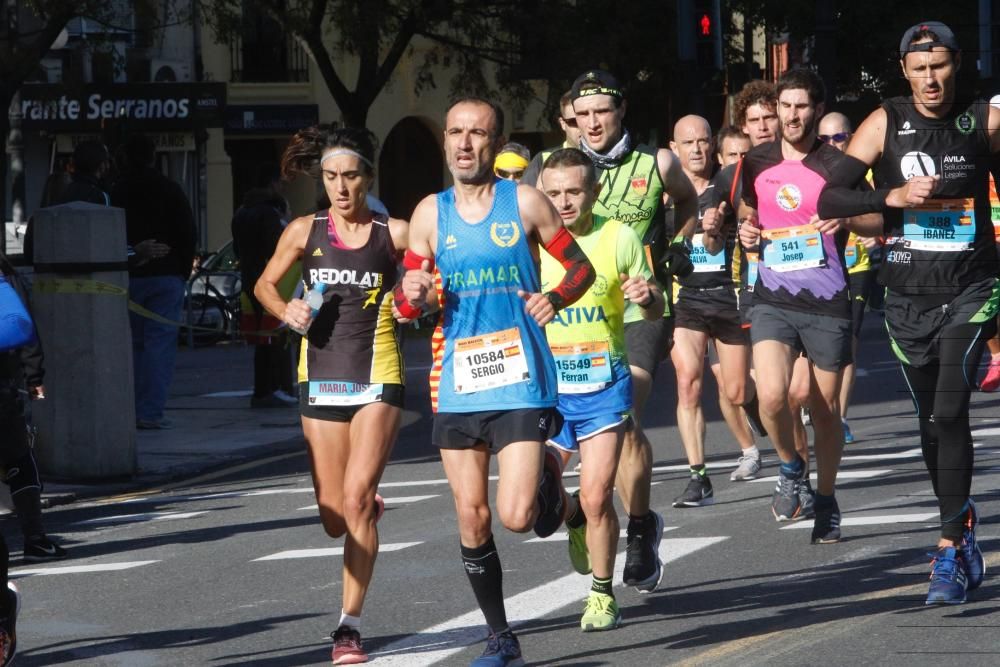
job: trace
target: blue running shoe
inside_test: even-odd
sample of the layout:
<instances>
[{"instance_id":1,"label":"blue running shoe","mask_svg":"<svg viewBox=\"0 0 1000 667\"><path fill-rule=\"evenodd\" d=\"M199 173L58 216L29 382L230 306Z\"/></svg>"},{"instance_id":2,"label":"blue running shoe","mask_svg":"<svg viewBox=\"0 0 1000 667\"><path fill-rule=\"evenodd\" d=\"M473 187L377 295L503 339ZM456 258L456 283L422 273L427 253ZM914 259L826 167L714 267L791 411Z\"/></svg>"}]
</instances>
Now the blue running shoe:
<instances>
[{"instance_id":1,"label":"blue running shoe","mask_svg":"<svg viewBox=\"0 0 1000 667\"><path fill-rule=\"evenodd\" d=\"M963 536L963 543L961 547L962 554L968 576L968 585L967 590L971 591L979 587L984 577L986 570L985 560L977 541L975 532L979 522L978 510L974 501L969 497L969 505L968 516Z\"/></svg>"},{"instance_id":2,"label":"blue running shoe","mask_svg":"<svg viewBox=\"0 0 1000 667\"><path fill-rule=\"evenodd\" d=\"M845 444L851 444L855 442L855 438L853 435L846 419L842 418L843 435Z\"/></svg>"},{"instance_id":3,"label":"blue running shoe","mask_svg":"<svg viewBox=\"0 0 1000 667\"><path fill-rule=\"evenodd\" d=\"M510 629L498 634L490 634L486 648L480 657L474 660L469 667L523 667L524 662L518 640Z\"/></svg>"},{"instance_id":4,"label":"blue running shoe","mask_svg":"<svg viewBox=\"0 0 1000 667\"><path fill-rule=\"evenodd\" d=\"M966 601L967 579L964 565L960 551L953 547L942 547L934 554L927 554L933 556L929 590L925 604L962 604Z\"/></svg>"}]
</instances>

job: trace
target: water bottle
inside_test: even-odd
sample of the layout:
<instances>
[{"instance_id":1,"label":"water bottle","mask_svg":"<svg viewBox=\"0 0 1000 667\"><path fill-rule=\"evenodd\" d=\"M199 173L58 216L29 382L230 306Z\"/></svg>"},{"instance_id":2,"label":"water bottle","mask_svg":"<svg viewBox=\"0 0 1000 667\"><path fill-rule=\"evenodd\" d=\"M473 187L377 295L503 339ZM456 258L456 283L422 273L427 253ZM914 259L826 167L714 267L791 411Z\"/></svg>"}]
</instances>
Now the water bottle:
<instances>
[{"instance_id":1,"label":"water bottle","mask_svg":"<svg viewBox=\"0 0 1000 667\"><path fill-rule=\"evenodd\" d=\"M291 328L301 335L305 336L310 326L317 316L324 302L324 294L327 288L327 283L316 283L304 296L304 301L311 309L312 318L307 326L301 329L293 327Z\"/></svg>"}]
</instances>

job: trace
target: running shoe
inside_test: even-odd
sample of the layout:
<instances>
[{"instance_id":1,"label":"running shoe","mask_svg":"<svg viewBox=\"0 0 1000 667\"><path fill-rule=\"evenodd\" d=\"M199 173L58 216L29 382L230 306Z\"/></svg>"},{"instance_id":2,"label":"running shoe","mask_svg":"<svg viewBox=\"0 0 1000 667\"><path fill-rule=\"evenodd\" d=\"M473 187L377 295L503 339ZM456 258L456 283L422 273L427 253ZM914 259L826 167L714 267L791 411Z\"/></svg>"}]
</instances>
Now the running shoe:
<instances>
[{"instance_id":1,"label":"running shoe","mask_svg":"<svg viewBox=\"0 0 1000 667\"><path fill-rule=\"evenodd\" d=\"M620 610L614 597L606 594L591 591L585 605L585 609L581 618L581 631L586 632L595 632L612 630L618 628L621 624L622 618Z\"/></svg>"},{"instance_id":2,"label":"running shoe","mask_svg":"<svg viewBox=\"0 0 1000 667\"><path fill-rule=\"evenodd\" d=\"M813 518L815 515L815 493L811 486L808 476L804 476L804 478L800 481L798 494L800 507L799 518L804 519Z\"/></svg>"},{"instance_id":3,"label":"running shoe","mask_svg":"<svg viewBox=\"0 0 1000 667\"><path fill-rule=\"evenodd\" d=\"M486 648L479 658L473 661L470 667L521 667L525 664L521 653L521 649L517 638L510 629L499 634L490 633Z\"/></svg>"},{"instance_id":4,"label":"running shoe","mask_svg":"<svg viewBox=\"0 0 1000 667\"><path fill-rule=\"evenodd\" d=\"M23 555L23 560L27 562L44 562L62 560L68 556L68 551L52 541L46 535L41 535L27 539L24 546Z\"/></svg>"},{"instance_id":5,"label":"running shoe","mask_svg":"<svg viewBox=\"0 0 1000 667\"><path fill-rule=\"evenodd\" d=\"M840 522L841 524L841 514L835 497L832 504L826 507L815 510L815 517L811 540L812 544L832 544L840 541L841 537Z\"/></svg>"},{"instance_id":6,"label":"running shoe","mask_svg":"<svg viewBox=\"0 0 1000 667\"><path fill-rule=\"evenodd\" d=\"M588 548L586 542L586 536L587 524L585 522L578 527L574 528L567 525L568 541L568 551L571 564L576 572L583 575L590 574L592 570L591 562ZM579 502L579 491L575 491L573 496Z\"/></svg>"},{"instance_id":7,"label":"running shoe","mask_svg":"<svg viewBox=\"0 0 1000 667\"><path fill-rule=\"evenodd\" d=\"M563 523L566 505L561 479L562 465L558 455L546 446L545 450L541 483L538 492L539 513L534 526L534 531L539 537L546 538L553 534Z\"/></svg>"},{"instance_id":8,"label":"running shoe","mask_svg":"<svg viewBox=\"0 0 1000 667\"><path fill-rule=\"evenodd\" d=\"M927 555L932 556L932 569L928 594L925 604L960 604L966 601L967 579L965 568L960 551L953 547L943 547L938 549L936 553Z\"/></svg>"},{"instance_id":9,"label":"running shoe","mask_svg":"<svg viewBox=\"0 0 1000 667\"><path fill-rule=\"evenodd\" d=\"M808 408L803 407L800 414L803 425L811 425L811 416L810 412Z\"/></svg>"},{"instance_id":10,"label":"running shoe","mask_svg":"<svg viewBox=\"0 0 1000 667\"><path fill-rule=\"evenodd\" d=\"M799 495L799 491L801 484L801 478L787 476L779 470L777 482L772 498L771 507L774 517L778 522L797 520L801 518L801 507Z\"/></svg>"},{"instance_id":11,"label":"running shoe","mask_svg":"<svg viewBox=\"0 0 1000 667\"><path fill-rule=\"evenodd\" d=\"M841 420L843 429L843 436L845 444L851 444L855 442L855 438L850 428L846 419L842 418Z\"/></svg>"},{"instance_id":12,"label":"running shoe","mask_svg":"<svg viewBox=\"0 0 1000 667\"><path fill-rule=\"evenodd\" d=\"M362 647L360 632L344 625L331 634L334 645L332 652L332 664L336 665L349 664L360 664L368 661L368 656Z\"/></svg>"},{"instance_id":13,"label":"running shoe","mask_svg":"<svg viewBox=\"0 0 1000 667\"><path fill-rule=\"evenodd\" d=\"M630 521L626 533L627 542L625 563L623 571L623 584L634 587L640 593L648 593L654 591L659 584L663 574L663 566L658 554L664 526L662 517L655 511L650 510L646 520L641 523Z\"/></svg>"},{"instance_id":14,"label":"running shoe","mask_svg":"<svg viewBox=\"0 0 1000 667\"><path fill-rule=\"evenodd\" d=\"M710 480L707 475L692 472L690 479L683 493L674 499L673 503L673 507L677 508L694 507L709 505L714 503L713 490Z\"/></svg>"},{"instance_id":15,"label":"running shoe","mask_svg":"<svg viewBox=\"0 0 1000 667\"><path fill-rule=\"evenodd\" d=\"M13 663L17 648L16 633L16 623L21 604L19 591L13 582L8 582L6 594L8 595L8 613L6 617L0 619L0 667L5 667Z\"/></svg>"},{"instance_id":16,"label":"running shoe","mask_svg":"<svg viewBox=\"0 0 1000 667\"><path fill-rule=\"evenodd\" d=\"M980 384L980 390L984 392L993 392L1000 388L1000 359L992 359L988 367L987 372Z\"/></svg>"},{"instance_id":17,"label":"running shoe","mask_svg":"<svg viewBox=\"0 0 1000 667\"><path fill-rule=\"evenodd\" d=\"M743 455L738 458L738 464L735 470L731 474L730 481L746 481L756 479L761 467L760 457L759 453L756 455Z\"/></svg>"},{"instance_id":18,"label":"running shoe","mask_svg":"<svg viewBox=\"0 0 1000 667\"><path fill-rule=\"evenodd\" d=\"M979 522L978 510L974 501L969 497L969 508L961 548L963 560L965 564L968 577L968 583L967 590L974 590L980 586L984 577L986 570L985 560L977 541L975 532Z\"/></svg>"}]
</instances>

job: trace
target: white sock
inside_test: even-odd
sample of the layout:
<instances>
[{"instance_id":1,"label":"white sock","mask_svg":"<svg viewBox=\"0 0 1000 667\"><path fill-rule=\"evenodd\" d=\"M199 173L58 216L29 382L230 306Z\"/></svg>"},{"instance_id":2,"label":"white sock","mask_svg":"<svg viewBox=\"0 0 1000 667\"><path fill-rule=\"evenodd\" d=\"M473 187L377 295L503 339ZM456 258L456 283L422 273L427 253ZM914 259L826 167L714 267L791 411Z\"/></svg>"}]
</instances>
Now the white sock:
<instances>
[{"instance_id":1,"label":"white sock","mask_svg":"<svg viewBox=\"0 0 1000 667\"><path fill-rule=\"evenodd\" d=\"M753 445L748 448L742 449L743 456L747 456L759 458L760 454L758 449L756 445Z\"/></svg>"},{"instance_id":2,"label":"white sock","mask_svg":"<svg viewBox=\"0 0 1000 667\"><path fill-rule=\"evenodd\" d=\"M348 627L356 631L360 632L361 626L361 616L353 616L342 611L338 627Z\"/></svg>"}]
</instances>

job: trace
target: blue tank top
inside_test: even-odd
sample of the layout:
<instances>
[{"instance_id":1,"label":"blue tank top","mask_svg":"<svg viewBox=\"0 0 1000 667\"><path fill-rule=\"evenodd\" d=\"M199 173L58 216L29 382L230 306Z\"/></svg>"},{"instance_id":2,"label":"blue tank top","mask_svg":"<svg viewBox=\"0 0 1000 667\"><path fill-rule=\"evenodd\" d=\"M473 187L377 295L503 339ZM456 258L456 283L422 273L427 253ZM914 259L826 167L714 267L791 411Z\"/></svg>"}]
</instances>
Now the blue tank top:
<instances>
[{"instance_id":1,"label":"blue tank top","mask_svg":"<svg viewBox=\"0 0 1000 667\"><path fill-rule=\"evenodd\" d=\"M439 370L438 412L472 412L555 406L557 381L554 363L542 329L525 311L524 302L516 291L540 292L539 272L518 213L516 183L498 179L491 212L481 221L471 224L461 218L455 206L454 190L450 189L437 195L438 215L436 264L440 276L443 305L442 329L445 344L435 357L435 370Z\"/></svg>"}]
</instances>

